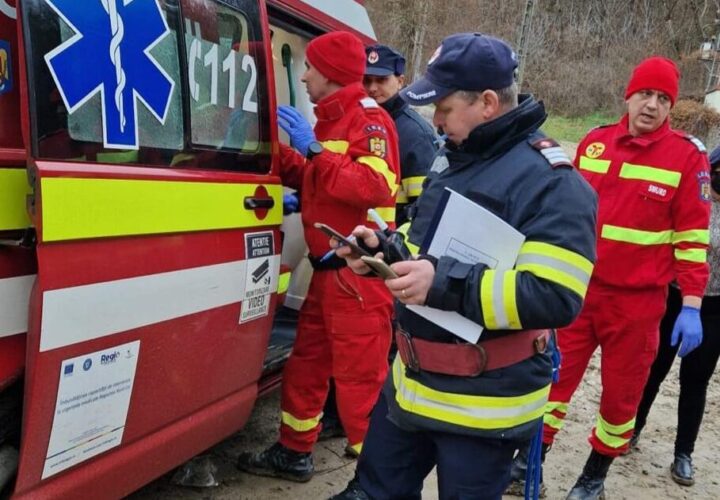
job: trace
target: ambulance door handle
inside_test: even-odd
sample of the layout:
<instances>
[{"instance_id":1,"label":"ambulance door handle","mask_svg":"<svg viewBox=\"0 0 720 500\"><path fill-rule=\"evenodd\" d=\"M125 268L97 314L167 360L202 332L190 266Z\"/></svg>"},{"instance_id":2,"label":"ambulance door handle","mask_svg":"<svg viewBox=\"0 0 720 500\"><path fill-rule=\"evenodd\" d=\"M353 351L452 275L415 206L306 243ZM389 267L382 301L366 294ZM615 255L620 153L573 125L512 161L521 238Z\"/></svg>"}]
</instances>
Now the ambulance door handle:
<instances>
[{"instance_id":1,"label":"ambulance door handle","mask_svg":"<svg viewBox=\"0 0 720 500\"><path fill-rule=\"evenodd\" d=\"M244 207L249 210L269 209L273 208L275 204L275 200L271 197L244 197Z\"/></svg>"}]
</instances>

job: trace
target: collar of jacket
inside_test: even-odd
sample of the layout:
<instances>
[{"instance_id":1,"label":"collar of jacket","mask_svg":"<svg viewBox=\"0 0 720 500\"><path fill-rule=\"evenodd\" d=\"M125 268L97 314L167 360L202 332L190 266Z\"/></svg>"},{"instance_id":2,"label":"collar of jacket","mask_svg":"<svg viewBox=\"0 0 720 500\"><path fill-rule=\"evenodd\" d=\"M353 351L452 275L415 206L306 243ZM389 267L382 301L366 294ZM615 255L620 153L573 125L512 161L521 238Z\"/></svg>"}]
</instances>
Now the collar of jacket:
<instances>
[{"instance_id":1,"label":"collar of jacket","mask_svg":"<svg viewBox=\"0 0 720 500\"><path fill-rule=\"evenodd\" d=\"M448 148L451 152L468 153L483 159L488 159L506 151L527 138L527 136L536 131L545 120L547 116L542 102L535 100L533 96L527 94L519 96L519 106L495 119L480 125L471 131L467 139L458 147L448 143Z\"/></svg>"},{"instance_id":2,"label":"collar of jacket","mask_svg":"<svg viewBox=\"0 0 720 500\"><path fill-rule=\"evenodd\" d=\"M625 142L631 145L636 145L641 147L645 147L661 139L672 132L669 122L669 118L667 118L659 128L652 132L638 136L632 136L629 130L629 115L626 113L621 119L614 139L618 142Z\"/></svg>"},{"instance_id":3,"label":"collar of jacket","mask_svg":"<svg viewBox=\"0 0 720 500\"><path fill-rule=\"evenodd\" d=\"M390 114L393 119L397 118L409 104L401 98L399 93L398 93L380 105Z\"/></svg>"},{"instance_id":4,"label":"collar of jacket","mask_svg":"<svg viewBox=\"0 0 720 500\"><path fill-rule=\"evenodd\" d=\"M351 109L351 106L359 106L362 99L369 97L361 83L357 82L346 86L320 100L317 104L314 110L315 114L319 121L333 121L338 120L344 116L347 110Z\"/></svg>"}]
</instances>

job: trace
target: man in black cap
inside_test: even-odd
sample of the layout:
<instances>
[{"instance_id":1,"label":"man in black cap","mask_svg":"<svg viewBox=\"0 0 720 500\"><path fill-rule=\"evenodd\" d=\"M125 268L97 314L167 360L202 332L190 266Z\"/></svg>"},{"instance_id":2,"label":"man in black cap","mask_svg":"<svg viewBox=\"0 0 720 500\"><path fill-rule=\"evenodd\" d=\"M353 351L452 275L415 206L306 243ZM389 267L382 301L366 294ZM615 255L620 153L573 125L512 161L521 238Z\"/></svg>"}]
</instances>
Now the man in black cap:
<instances>
[{"instance_id":1,"label":"man in black cap","mask_svg":"<svg viewBox=\"0 0 720 500\"><path fill-rule=\"evenodd\" d=\"M399 278L384 281L396 300L398 354L374 411L357 468L357 476L336 499L419 499L425 476L436 466L441 498L500 499L510 477L510 467L516 447L538 435L557 357L551 329L569 324L581 309L595 258L596 196L555 141L538 131L546 116L543 105L527 94L518 96L514 76L518 60L506 42L483 34L461 33L446 38L429 61L425 76L402 92L411 104L435 104L434 124L444 130L448 137L444 161L436 161L416 207L405 241L406 250L416 254L409 260L393 261L385 236L361 225L352 232L372 253L381 252ZM471 199L526 236L513 269L495 269L482 262L459 258L460 254L429 255L418 252L440 218L436 211L447 188ZM457 313L485 328L477 344L468 343L408 308L417 304ZM336 250L359 275L370 269L344 246ZM474 231L474 221L467 220L466 231Z\"/></svg>"},{"instance_id":2,"label":"man in black cap","mask_svg":"<svg viewBox=\"0 0 720 500\"><path fill-rule=\"evenodd\" d=\"M406 208L415 201L422 191L422 185L438 149L438 139L431 126L417 112L410 108L408 104L399 94L404 85L405 79L404 75L406 60L400 53L385 45L375 45L366 48L367 60L363 84L370 97L374 98L391 116L395 122L400 144L401 185L397 195L396 224L398 228L408 220Z\"/></svg>"}]
</instances>

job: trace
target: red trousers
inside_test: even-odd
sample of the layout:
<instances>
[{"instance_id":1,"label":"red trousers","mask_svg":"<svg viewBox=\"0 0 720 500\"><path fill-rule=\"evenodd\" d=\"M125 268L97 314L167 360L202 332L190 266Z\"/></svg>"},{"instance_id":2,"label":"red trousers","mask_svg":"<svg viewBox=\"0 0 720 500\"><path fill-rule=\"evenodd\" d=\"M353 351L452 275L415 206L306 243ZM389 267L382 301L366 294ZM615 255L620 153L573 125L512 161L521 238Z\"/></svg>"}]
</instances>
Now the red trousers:
<instances>
[{"instance_id":1,"label":"red trousers","mask_svg":"<svg viewBox=\"0 0 720 500\"><path fill-rule=\"evenodd\" d=\"M392 297L381 279L356 276L348 267L340 270L316 271L313 275L308 293L300 313L297 335L292 353L284 369L282 387L280 443L293 450L301 452L311 451L321 429L320 422L331 375L335 381L338 412L350 446L359 452L369 424L369 415L376 402L388 369L387 359L391 338Z\"/></svg>"},{"instance_id":2,"label":"red trousers","mask_svg":"<svg viewBox=\"0 0 720 500\"><path fill-rule=\"evenodd\" d=\"M649 373L650 368L657 353L660 321L665 311L666 287L630 291L601 285L591 282L582 312L572 325L558 331L558 341L562 357L558 383L552 386L544 419L544 443L551 444L557 432L562 428L572 396L583 377L591 356L599 345L601 349L601 368L602 392L598 417L589 439L591 446L601 454L614 457L626 450L634 429L635 417Z\"/></svg>"}]
</instances>

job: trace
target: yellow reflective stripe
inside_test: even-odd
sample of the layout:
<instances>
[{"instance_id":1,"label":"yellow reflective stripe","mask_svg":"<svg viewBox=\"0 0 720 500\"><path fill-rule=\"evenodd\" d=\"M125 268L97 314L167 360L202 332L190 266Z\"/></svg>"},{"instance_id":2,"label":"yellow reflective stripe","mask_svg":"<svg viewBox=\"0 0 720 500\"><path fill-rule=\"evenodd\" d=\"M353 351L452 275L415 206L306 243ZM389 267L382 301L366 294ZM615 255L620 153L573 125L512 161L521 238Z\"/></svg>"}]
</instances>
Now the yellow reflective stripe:
<instances>
[{"instance_id":1,"label":"yellow reflective stripe","mask_svg":"<svg viewBox=\"0 0 720 500\"><path fill-rule=\"evenodd\" d=\"M530 393L518 396L479 396L442 392L426 386L406 376L404 365L398 355L393 366L393 380L396 392L395 397L398 404L403 410L429 418L461 426L479 429L498 429L518 426L542 417L550 388L550 384Z\"/></svg>"},{"instance_id":2,"label":"yellow reflective stripe","mask_svg":"<svg viewBox=\"0 0 720 500\"><path fill-rule=\"evenodd\" d=\"M383 159L376 156L363 156L356 159L357 163L362 163L371 167L376 172L382 175L385 179L392 196L395 196L399 187L397 180L397 175L391 171L386 161Z\"/></svg>"},{"instance_id":3,"label":"yellow reflective stripe","mask_svg":"<svg viewBox=\"0 0 720 500\"><path fill-rule=\"evenodd\" d=\"M408 235L410 228L411 224L410 222L406 222L396 229L400 233L404 236L404 242L407 247L410 251L412 255L419 255L419 246L416 245L410 242Z\"/></svg>"},{"instance_id":4,"label":"yellow reflective stripe","mask_svg":"<svg viewBox=\"0 0 720 500\"><path fill-rule=\"evenodd\" d=\"M288 272L280 273L278 280L278 284L277 293L280 294L286 293L289 287L290 280L291 276L291 272L289 270Z\"/></svg>"},{"instance_id":5,"label":"yellow reflective stripe","mask_svg":"<svg viewBox=\"0 0 720 500\"><path fill-rule=\"evenodd\" d=\"M349 142L340 140L330 140L326 141L322 141L323 147L328 150L335 153L343 154L347 152L349 148Z\"/></svg>"},{"instance_id":6,"label":"yellow reflective stripe","mask_svg":"<svg viewBox=\"0 0 720 500\"><path fill-rule=\"evenodd\" d=\"M611 424L604 420L601 415L598 414L597 421L597 425L602 427L608 432L619 435L627 433L629 431L634 429L635 425L636 419L634 418L624 424L616 425Z\"/></svg>"},{"instance_id":7,"label":"yellow reflective stripe","mask_svg":"<svg viewBox=\"0 0 720 500\"><path fill-rule=\"evenodd\" d=\"M282 223L282 186L263 184L275 202L274 208L270 208L265 219L259 219L255 211L243 209L243 198L254 196L258 184L246 184L119 179L52 178L41 179L42 205L42 241L54 241L130 235L159 234L208 230L278 226Z\"/></svg>"},{"instance_id":8,"label":"yellow reflective stripe","mask_svg":"<svg viewBox=\"0 0 720 500\"><path fill-rule=\"evenodd\" d=\"M546 412L558 411L566 415L568 409L568 405L567 403L552 401L548 401L545 407Z\"/></svg>"},{"instance_id":9,"label":"yellow reflective stripe","mask_svg":"<svg viewBox=\"0 0 720 500\"><path fill-rule=\"evenodd\" d=\"M401 204L406 204L410 201L406 193L402 187L399 188L396 199L396 203Z\"/></svg>"},{"instance_id":10,"label":"yellow reflective stripe","mask_svg":"<svg viewBox=\"0 0 720 500\"><path fill-rule=\"evenodd\" d=\"M681 173L675 171L642 165L637 165L626 163L622 163L619 178L642 180L650 181L664 184L673 187L678 187L681 179Z\"/></svg>"},{"instance_id":11,"label":"yellow reflective stripe","mask_svg":"<svg viewBox=\"0 0 720 500\"><path fill-rule=\"evenodd\" d=\"M28 183L27 172L24 168L0 168L0 230L12 230L23 229L31 226L31 222L26 209L26 196L31 193L31 189Z\"/></svg>"},{"instance_id":12,"label":"yellow reflective stripe","mask_svg":"<svg viewBox=\"0 0 720 500\"><path fill-rule=\"evenodd\" d=\"M523 243L518 255L531 254L538 254L560 260L579 269L590 276L594 267L592 262L583 256L577 253L558 246L547 243L534 241L527 241Z\"/></svg>"},{"instance_id":13,"label":"yellow reflective stripe","mask_svg":"<svg viewBox=\"0 0 720 500\"><path fill-rule=\"evenodd\" d=\"M589 283L593 268L592 262L579 254L555 245L539 242L525 242L521 248L515 269L522 272L528 272L534 275L565 287L584 297Z\"/></svg>"},{"instance_id":14,"label":"yellow reflective stripe","mask_svg":"<svg viewBox=\"0 0 720 500\"><path fill-rule=\"evenodd\" d=\"M611 162L610 160L593 159L586 156L580 156L579 163L579 168L583 170L591 171L591 172L604 174L608 172Z\"/></svg>"},{"instance_id":15,"label":"yellow reflective stripe","mask_svg":"<svg viewBox=\"0 0 720 500\"><path fill-rule=\"evenodd\" d=\"M480 299L484 322L484 326L489 329L498 329L498 324L496 314L494 308L494 289L493 284L495 279L496 271L489 269L484 272L484 273L480 283Z\"/></svg>"},{"instance_id":16,"label":"yellow reflective stripe","mask_svg":"<svg viewBox=\"0 0 720 500\"><path fill-rule=\"evenodd\" d=\"M605 239L642 245L649 245L668 244L672 241L673 234L673 230L668 230L653 232L621 227L605 224L602 229L601 233L601 237Z\"/></svg>"},{"instance_id":17,"label":"yellow reflective stripe","mask_svg":"<svg viewBox=\"0 0 720 500\"><path fill-rule=\"evenodd\" d=\"M672 243L677 244L683 242L703 244L709 244L710 238L710 234L708 229L700 229L696 230L690 230L675 232L672 237Z\"/></svg>"},{"instance_id":18,"label":"yellow reflective stripe","mask_svg":"<svg viewBox=\"0 0 720 500\"><path fill-rule=\"evenodd\" d=\"M383 220L387 222L394 222L396 213L396 207L378 207L374 209ZM374 223L374 219L368 215L367 220Z\"/></svg>"},{"instance_id":19,"label":"yellow reflective stripe","mask_svg":"<svg viewBox=\"0 0 720 500\"><path fill-rule=\"evenodd\" d=\"M564 419L561 419L549 413L545 413L543 417L543 423L548 426L559 431L564 425Z\"/></svg>"},{"instance_id":20,"label":"yellow reflective stripe","mask_svg":"<svg viewBox=\"0 0 720 500\"><path fill-rule=\"evenodd\" d=\"M306 432L315 428L318 426L322 417L322 413L315 417L308 419L299 419L285 411L281 411L281 419L282 423L288 426L297 432Z\"/></svg>"},{"instance_id":21,"label":"yellow reflective stripe","mask_svg":"<svg viewBox=\"0 0 720 500\"><path fill-rule=\"evenodd\" d=\"M348 443L349 448L350 448L355 451L358 455L362 452L363 443L361 442L354 445L349 445Z\"/></svg>"},{"instance_id":22,"label":"yellow reflective stripe","mask_svg":"<svg viewBox=\"0 0 720 500\"><path fill-rule=\"evenodd\" d=\"M100 152L97 153L96 158L98 162L105 163L123 164L132 163L138 163L138 150L130 150L128 151Z\"/></svg>"},{"instance_id":23,"label":"yellow reflective stripe","mask_svg":"<svg viewBox=\"0 0 720 500\"><path fill-rule=\"evenodd\" d=\"M691 262L701 263L705 263L707 260L707 251L704 249L674 249L674 256L676 260L683 260Z\"/></svg>"},{"instance_id":24,"label":"yellow reflective stripe","mask_svg":"<svg viewBox=\"0 0 720 500\"><path fill-rule=\"evenodd\" d=\"M622 434L625 434L634 429L635 425L635 418L625 424L619 425L614 425L607 423L599 414L598 416L595 429L595 433L599 440L611 448L620 448L629 442L630 438L621 437Z\"/></svg>"},{"instance_id":25,"label":"yellow reflective stripe","mask_svg":"<svg viewBox=\"0 0 720 500\"><path fill-rule=\"evenodd\" d=\"M422 186L426 176L415 176L413 177L409 177L402 179L402 187L409 197L418 197L422 192Z\"/></svg>"},{"instance_id":26,"label":"yellow reflective stripe","mask_svg":"<svg viewBox=\"0 0 720 500\"><path fill-rule=\"evenodd\" d=\"M503 303L507 320L507 328L512 329L521 329L522 327L517 306L516 289L517 272L513 270L503 272L503 282L502 286L503 290Z\"/></svg>"}]
</instances>

